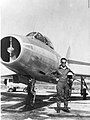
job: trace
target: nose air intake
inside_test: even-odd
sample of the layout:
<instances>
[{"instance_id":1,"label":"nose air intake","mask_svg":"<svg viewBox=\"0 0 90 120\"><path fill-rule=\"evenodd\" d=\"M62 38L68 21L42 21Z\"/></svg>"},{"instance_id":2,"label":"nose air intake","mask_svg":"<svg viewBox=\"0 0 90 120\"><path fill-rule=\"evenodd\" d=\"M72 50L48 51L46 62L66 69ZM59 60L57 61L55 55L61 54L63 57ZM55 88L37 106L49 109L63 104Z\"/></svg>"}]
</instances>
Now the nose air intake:
<instances>
[{"instance_id":1,"label":"nose air intake","mask_svg":"<svg viewBox=\"0 0 90 120\"><path fill-rule=\"evenodd\" d=\"M9 36L7 37L3 37L5 38L1 39L1 57L4 63L5 62L12 62L17 59L21 51L21 47L20 43L15 37Z\"/></svg>"}]
</instances>

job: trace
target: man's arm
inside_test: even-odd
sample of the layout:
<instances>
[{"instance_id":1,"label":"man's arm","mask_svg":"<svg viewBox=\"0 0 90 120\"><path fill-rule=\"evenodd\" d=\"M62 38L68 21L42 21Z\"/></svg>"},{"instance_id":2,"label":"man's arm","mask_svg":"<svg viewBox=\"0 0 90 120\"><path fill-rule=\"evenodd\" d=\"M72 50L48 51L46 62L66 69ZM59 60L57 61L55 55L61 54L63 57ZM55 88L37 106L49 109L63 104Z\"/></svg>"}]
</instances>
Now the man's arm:
<instances>
[{"instance_id":1,"label":"man's arm","mask_svg":"<svg viewBox=\"0 0 90 120\"><path fill-rule=\"evenodd\" d=\"M57 70L53 71L51 74L53 77L58 78L60 77L62 73L61 73Z\"/></svg>"}]
</instances>

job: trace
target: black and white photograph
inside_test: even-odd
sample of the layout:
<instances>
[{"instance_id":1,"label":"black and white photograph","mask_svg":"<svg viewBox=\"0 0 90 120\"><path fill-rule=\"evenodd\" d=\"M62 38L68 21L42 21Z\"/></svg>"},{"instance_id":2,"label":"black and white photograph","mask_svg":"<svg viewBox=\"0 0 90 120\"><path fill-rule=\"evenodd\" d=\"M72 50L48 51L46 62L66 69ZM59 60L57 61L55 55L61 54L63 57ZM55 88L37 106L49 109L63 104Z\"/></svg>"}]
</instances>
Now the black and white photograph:
<instances>
[{"instance_id":1,"label":"black and white photograph","mask_svg":"<svg viewBox=\"0 0 90 120\"><path fill-rule=\"evenodd\" d=\"M90 0L0 0L0 8L1 15L0 22L1 26L0 37L0 47L1 51L0 58L0 89L1 93L0 96L1 100L0 101L0 116L1 120L90 120Z\"/></svg>"}]
</instances>

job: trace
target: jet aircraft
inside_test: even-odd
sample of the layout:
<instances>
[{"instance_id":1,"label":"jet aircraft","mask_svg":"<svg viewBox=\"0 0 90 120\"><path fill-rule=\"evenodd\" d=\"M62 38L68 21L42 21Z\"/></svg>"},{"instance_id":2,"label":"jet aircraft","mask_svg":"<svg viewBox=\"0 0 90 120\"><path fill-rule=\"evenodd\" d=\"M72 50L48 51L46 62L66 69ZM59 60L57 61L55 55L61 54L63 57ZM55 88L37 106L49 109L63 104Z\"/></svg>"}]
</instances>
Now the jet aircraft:
<instances>
[{"instance_id":1,"label":"jet aircraft","mask_svg":"<svg viewBox=\"0 0 90 120\"><path fill-rule=\"evenodd\" d=\"M17 79L21 79L18 81L27 84L28 84L29 79L34 79L40 81L48 82L51 83L55 83L57 82L55 78L50 73L58 68L58 67L60 63L61 57L54 49L53 45L49 39L45 36L38 32L31 32L25 36L15 35L9 35L1 39L1 63L5 65L8 68L16 73ZM85 65L90 66L90 63L83 62L79 61L71 60L68 59L68 64L74 64ZM90 77L90 75L86 75L78 74L80 75L75 74L78 76Z\"/></svg>"}]
</instances>

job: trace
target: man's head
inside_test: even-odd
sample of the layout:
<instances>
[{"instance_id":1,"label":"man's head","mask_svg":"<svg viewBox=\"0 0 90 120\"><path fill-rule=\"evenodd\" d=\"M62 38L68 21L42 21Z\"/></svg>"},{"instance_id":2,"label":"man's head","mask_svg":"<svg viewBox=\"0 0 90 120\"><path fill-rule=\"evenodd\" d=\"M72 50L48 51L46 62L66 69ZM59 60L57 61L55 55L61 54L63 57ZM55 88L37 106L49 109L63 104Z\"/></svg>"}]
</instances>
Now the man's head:
<instances>
[{"instance_id":1,"label":"man's head","mask_svg":"<svg viewBox=\"0 0 90 120\"><path fill-rule=\"evenodd\" d=\"M66 66L67 59L65 58L61 58L61 66L64 67Z\"/></svg>"}]
</instances>

